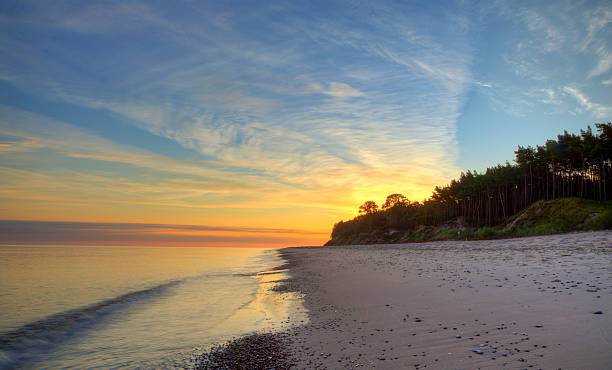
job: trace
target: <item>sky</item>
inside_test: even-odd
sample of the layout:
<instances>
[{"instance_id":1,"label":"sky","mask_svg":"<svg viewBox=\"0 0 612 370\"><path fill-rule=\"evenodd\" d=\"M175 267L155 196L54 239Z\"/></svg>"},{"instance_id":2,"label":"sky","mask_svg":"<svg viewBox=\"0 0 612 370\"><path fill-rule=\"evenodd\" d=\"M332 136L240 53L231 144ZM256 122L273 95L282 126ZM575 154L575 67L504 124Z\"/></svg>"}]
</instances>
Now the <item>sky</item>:
<instances>
[{"instance_id":1,"label":"sky","mask_svg":"<svg viewBox=\"0 0 612 370\"><path fill-rule=\"evenodd\" d=\"M4 1L0 3L0 237L0 243L139 244L234 246L320 245L328 239L334 222L354 217L360 204L369 199L381 204L389 193L400 193L417 202L429 197L435 185L446 185L464 170L479 170L513 159L517 145L538 145L564 131L578 132L589 124L612 121L612 2L602 1L325 1L86 1Z\"/></svg>"}]
</instances>

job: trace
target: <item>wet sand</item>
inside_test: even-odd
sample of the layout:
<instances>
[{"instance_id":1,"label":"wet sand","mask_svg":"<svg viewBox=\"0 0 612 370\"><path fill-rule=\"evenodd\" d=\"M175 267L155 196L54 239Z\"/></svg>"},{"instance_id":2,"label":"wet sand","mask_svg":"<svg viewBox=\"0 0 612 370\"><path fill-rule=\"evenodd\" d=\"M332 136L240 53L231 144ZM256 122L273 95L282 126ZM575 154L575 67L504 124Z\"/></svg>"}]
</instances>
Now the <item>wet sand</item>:
<instances>
[{"instance_id":1,"label":"wet sand","mask_svg":"<svg viewBox=\"0 0 612 370\"><path fill-rule=\"evenodd\" d=\"M374 368L397 369L404 368L471 369L477 368L610 369L612 362L612 230L486 241L450 241L409 244L312 248L286 248L281 252L288 262L292 277L283 288L303 292L305 306L309 310L310 322L287 333L289 350L295 368Z\"/></svg>"}]
</instances>

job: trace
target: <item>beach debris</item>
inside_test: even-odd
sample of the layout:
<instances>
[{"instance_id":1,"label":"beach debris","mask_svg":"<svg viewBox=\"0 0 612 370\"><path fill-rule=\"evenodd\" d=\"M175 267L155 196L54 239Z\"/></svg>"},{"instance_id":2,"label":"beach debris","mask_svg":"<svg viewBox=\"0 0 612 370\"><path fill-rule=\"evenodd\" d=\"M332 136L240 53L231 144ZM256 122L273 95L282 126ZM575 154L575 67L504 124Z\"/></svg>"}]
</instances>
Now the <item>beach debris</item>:
<instances>
[{"instance_id":1,"label":"beach debris","mask_svg":"<svg viewBox=\"0 0 612 370\"><path fill-rule=\"evenodd\" d=\"M598 311L593 312L593 314L602 314L604 313L600 310L596 310Z\"/></svg>"},{"instance_id":2,"label":"beach debris","mask_svg":"<svg viewBox=\"0 0 612 370\"><path fill-rule=\"evenodd\" d=\"M418 317L415 317L414 320L416 322L422 322L422 319Z\"/></svg>"},{"instance_id":3,"label":"beach debris","mask_svg":"<svg viewBox=\"0 0 612 370\"><path fill-rule=\"evenodd\" d=\"M598 292L598 289L596 288L589 288L585 290L588 292Z\"/></svg>"},{"instance_id":4,"label":"beach debris","mask_svg":"<svg viewBox=\"0 0 612 370\"><path fill-rule=\"evenodd\" d=\"M477 354L482 355L484 354L483 350L479 349L478 349L471 351Z\"/></svg>"}]
</instances>

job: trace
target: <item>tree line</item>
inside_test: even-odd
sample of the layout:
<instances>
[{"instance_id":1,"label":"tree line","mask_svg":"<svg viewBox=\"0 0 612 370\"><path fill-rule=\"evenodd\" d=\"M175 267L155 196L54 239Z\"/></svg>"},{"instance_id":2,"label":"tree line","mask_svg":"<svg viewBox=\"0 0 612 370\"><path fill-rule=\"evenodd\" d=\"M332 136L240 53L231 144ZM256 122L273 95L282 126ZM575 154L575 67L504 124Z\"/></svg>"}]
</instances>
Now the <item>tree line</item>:
<instances>
[{"instance_id":1,"label":"tree line","mask_svg":"<svg viewBox=\"0 0 612 370\"><path fill-rule=\"evenodd\" d=\"M333 228L332 237L388 229L408 230L421 225L435 225L461 217L466 225L475 227L495 225L539 200L547 200L565 197L577 197L602 201L610 199L612 188L610 177L612 170L612 123L595 123L596 132L589 126L578 134L572 134L565 131L555 139L547 140L544 145L518 147L515 153L514 164L507 163L488 168L483 172L472 171L462 172L458 179L453 179L447 186L436 186L430 198L420 202L411 201L401 194L390 194L380 209L374 201L366 201L359 208L359 215L352 220L337 223Z\"/></svg>"}]
</instances>

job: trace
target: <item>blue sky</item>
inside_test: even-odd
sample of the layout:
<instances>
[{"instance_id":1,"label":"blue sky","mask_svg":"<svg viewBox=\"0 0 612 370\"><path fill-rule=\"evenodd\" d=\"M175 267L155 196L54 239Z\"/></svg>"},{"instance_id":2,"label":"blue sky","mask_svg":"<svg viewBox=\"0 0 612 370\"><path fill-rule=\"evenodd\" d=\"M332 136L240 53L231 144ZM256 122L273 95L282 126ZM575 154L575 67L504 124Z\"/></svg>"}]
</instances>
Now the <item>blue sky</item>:
<instances>
[{"instance_id":1,"label":"blue sky","mask_svg":"<svg viewBox=\"0 0 612 370\"><path fill-rule=\"evenodd\" d=\"M6 1L0 4L0 183L0 215L1 219L204 224L222 226L300 228L322 232L339 219L352 216L360 203L370 198L380 202L390 193L400 192L417 201L429 196L433 186L446 184L462 170L481 169L512 159L516 145L540 144L565 130L576 132L588 124L612 120L612 5L605 1L502 1L482 2L460 1L361 2L353 1L267 2L138 1L76 2Z\"/></svg>"}]
</instances>

